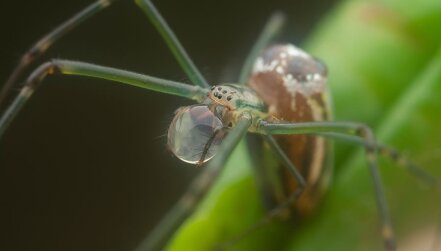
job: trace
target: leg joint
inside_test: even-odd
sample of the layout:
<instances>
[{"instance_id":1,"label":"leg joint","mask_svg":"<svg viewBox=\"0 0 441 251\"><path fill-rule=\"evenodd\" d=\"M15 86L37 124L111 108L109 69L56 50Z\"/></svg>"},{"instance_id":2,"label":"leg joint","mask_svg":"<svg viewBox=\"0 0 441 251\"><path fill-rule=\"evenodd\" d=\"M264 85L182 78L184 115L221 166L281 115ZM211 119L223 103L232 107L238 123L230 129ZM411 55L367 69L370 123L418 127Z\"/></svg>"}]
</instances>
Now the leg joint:
<instances>
[{"instance_id":1,"label":"leg joint","mask_svg":"<svg viewBox=\"0 0 441 251\"><path fill-rule=\"evenodd\" d=\"M38 86L41 82L43 80L49 75L57 74L61 73L61 70L59 66L56 61L57 60L52 60L41 65L33 72L31 74L26 81L26 86L33 89L37 88Z\"/></svg>"},{"instance_id":2,"label":"leg joint","mask_svg":"<svg viewBox=\"0 0 441 251\"><path fill-rule=\"evenodd\" d=\"M368 151L375 151L376 148L374 135L372 129L368 126L365 124L361 124L356 126L356 134L363 138L366 142L366 146L365 146Z\"/></svg>"}]
</instances>

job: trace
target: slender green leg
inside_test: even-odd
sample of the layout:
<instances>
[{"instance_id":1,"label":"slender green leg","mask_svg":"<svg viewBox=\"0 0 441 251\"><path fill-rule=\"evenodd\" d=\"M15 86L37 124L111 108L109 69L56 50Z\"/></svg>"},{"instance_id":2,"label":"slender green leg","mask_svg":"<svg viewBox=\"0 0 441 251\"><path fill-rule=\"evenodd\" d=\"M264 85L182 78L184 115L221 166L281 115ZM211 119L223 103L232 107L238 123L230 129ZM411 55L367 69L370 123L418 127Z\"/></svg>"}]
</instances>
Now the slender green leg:
<instances>
[{"instance_id":1,"label":"slender green leg","mask_svg":"<svg viewBox=\"0 0 441 251\"><path fill-rule=\"evenodd\" d=\"M305 187L306 183L304 178L297 169L292 162L280 147L272 135L265 135L265 139L269 144L274 152L278 155L279 158L282 162L288 169L294 177L298 183L300 189L302 189Z\"/></svg>"},{"instance_id":2,"label":"slender green leg","mask_svg":"<svg viewBox=\"0 0 441 251\"><path fill-rule=\"evenodd\" d=\"M118 0L99 0L94 3L88 6L84 9L63 23L58 26L35 43L21 58L18 64L9 77L2 88L0 92L0 106L11 88L18 80L29 65L37 59L43 54L58 40L73 29L111 4Z\"/></svg>"},{"instance_id":3,"label":"slender green leg","mask_svg":"<svg viewBox=\"0 0 441 251\"><path fill-rule=\"evenodd\" d=\"M159 250L163 248L173 233L179 226L194 210L215 180L230 155L238 143L244 136L246 133L248 128L251 124L250 116L244 114L237 125L229 133L219 148L217 154L204 170L191 184L186 192L172 209L167 214L149 236L148 235L134 251L144 251Z\"/></svg>"},{"instance_id":4,"label":"slender green leg","mask_svg":"<svg viewBox=\"0 0 441 251\"><path fill-rule=\"evenodd\" d=\"M269 144L271 148L277 155L279 159L295 178L298 184L296 191L290 194L283 202L272 209L259 221L231 239L217 246L216 250L223 250L235 245L235 244L248 236L258 229L264 226L269 223L275 218L281 214L285 209L290 207L302 194L306 185L306 181L288 157L280 147L277 142L272 135L264 135L264 140Z\"/></svg>"},{"instance_id":5,"label":"slender green leg","mask_svg":"<svg viewBox=\"0 0 441 251\"><path fill-rule=\"evenodd\" d=\"M293 162L292 162L281 148L277 142L272 135L265 135L265 141L269 144L271 148L277 155L286 168L288 169L296 180L298 185L297 189L293 193L288 196L285 201L272 210L259 222L254 226L247 231L253 231L259 227L270 222L274 218L278 216L283 210L289 207L301 196L303 192L306 185L306 182L304 178L295 166Z\"/></svg>"},{"instance_id":6,"label":"slender green leg","mask_svg":"<svg viewBox=\"0 0 441 251\"><path fill-rule=\"evenodd\" d=\"M239 79L239 83L245 84L249 78L254 63L256 59L260 54L268 45L281 30L285 22L285 15L279 12L275 12L270 18L267 22L264 28L260 34L257 41L253 46L247 57L243 66L240 73Z\"/></svg>"},{"instance_id":7,"label":"slender green leg","mask_svg":"<svg viewBox=\"0 0 441 251\"><path fill-rule=\"evenodd\" d=\"M373 180L377 204L380 217L382 224L382 234L384 241L386 250L396 250L396 246L390 217L388 208L384 194L380 174L378 170L376 151L377 153L376 145L373 134L370 128L365 125L351 122L316 122L294 123L270 123L262 120L259 124L258 132L265 134L314 134L326 132L341 133L352 135L356 135L364 139L365 145L365 151L369 169Z\"/></svg>"},{"instance_id":8,"label":"slender green leg","mask_svg":"<svg viewBox=\"0 0 441 251\"><path fill-rule=\"evenodd\" d=\"M281 204L269 211L267 215L254 225L250 227L243 232L227 242L221 244L218 248L223 249L230 247L252 233L259 228L270 222L280 214L285 209L291 206L300 196L305 185L305 182L303 178L289 159L271 135L264 135L265 140L268 142L274 152L277 153L278 157L291 172L299 184L299 188L295 191ZM426 172L421 168L409 160L403 155L396 150L388 146L379 144L374 144L378 154L390 159L400 166L406 169L410 173L415 176L429 186L437 188L441 192L441 183L437 178ZM360 137L341 133L334 133L328 132L326 133L317 133L317 135L332 139L337 140L367 147L368 145L367 141Z\"/></svg>"},{"instance_id":9,"label":"slender green leg","mask_svg":"<svg viewBox=\"0 0 441 251\"><path fill-rule=\"evenodd\" d=\"M380 144L376 144L375 147L378 154L393 161L397 165L403 168L411 174L427 185L436 189L441 193L441 181L432 175L428 173L423 169L411 161L407 157L391 147L386 145ZM318 135L332 139L340 140L341 141L354 144L356 145L367 146L366 141L359 137L345 134L337 133L318 133Z\"/></svg>"},{"instance_id":10,"label":"slender green leg","mask_svg":"<svg viewBox=\"0 0 441 251\"><path fill-rule=\"evenodd\" d=\"M136 73L118 69L81 62L62 60L54 60L41 65L31 74L26 81L25 85L22 89L19 94L0 119L0 138L12 120L39 85L46 76L55 74L78 75L115 81L115 82L139 87L155 91L188 98L200 102L204 99L208 92L208 90L199 87L157 78Z\"/></svg>"},{"instance_id":11,"label":"slender green leg","mask_svg":"<svg viewBox=\"0 0 441 251\"><path fill-rule=\"evenodd\" d=\"M135 1L147 16L163 38L182 68L193 83L201 87L207 87L209 86L207 82L195 65L171 29L151 1L147 0L135 0Z\"/></svg>"},{"instance_id":12,"label":"slender green leg","mask_svg":"<svg viewBox=\"0 0 441 251\"><path fill-rule=\"evenodd\" d=\"M255 138L250 137L257 137L257 135L249 135L248 142L253 148L253 152L256 152L256 155L251 157L256 158L261 154L261 150L257 149L258 146L263 146L261 139L267 142L271 149L277 156L279 160L290 172L296 180L299 186L299 188L303 189L306 183L305 180L297 169L294 165L289 159L281 148L275 140L271 135L263 135L263 137ZM274 184L268 179L268 175L267 168L258 161L253 164L257 182L259 185L265 207L268 209L272 209L279 204L275 194L277 193L274 189Z\"/></svg>"}]
</instances>

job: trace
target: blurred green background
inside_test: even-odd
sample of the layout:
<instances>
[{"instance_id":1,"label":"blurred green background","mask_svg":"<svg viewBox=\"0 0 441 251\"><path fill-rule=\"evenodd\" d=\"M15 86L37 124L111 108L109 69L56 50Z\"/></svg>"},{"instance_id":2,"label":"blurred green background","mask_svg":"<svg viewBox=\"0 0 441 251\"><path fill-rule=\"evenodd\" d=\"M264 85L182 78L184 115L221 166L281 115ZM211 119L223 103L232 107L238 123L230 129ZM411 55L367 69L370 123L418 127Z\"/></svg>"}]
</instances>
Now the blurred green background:
<instances>
[{"instance_id":1,"label":"blurred green background","mask_svg":"<svg viewBox=\"0 0 441 251\"><path fill-rule=\"evenodd\" d=\"M32 98L0 142L0 250L131 250L177 199L192 177L199 171L195 168L181 163L168 152L166 144L166 130L176 108L190 103L182 99L97 80L58 76L50 78ZM332 1L242 1L162 0L155 3L209 81L215 83L235 80L243 60L269 15L276 10L283 10L289 17L282 40L300 44L317 22L333 5ZM58 58L79 60L121 68L179 81L188 82L159 36L131 0L119 2L85 23L52 47L43 59ZM4 82L23 52L35 41L52 28L89 4L93 0L69 1L42 0L38 1L1 1L0 25L2 36L0 43L0 82Z\"/></svg>"}]
</instances>

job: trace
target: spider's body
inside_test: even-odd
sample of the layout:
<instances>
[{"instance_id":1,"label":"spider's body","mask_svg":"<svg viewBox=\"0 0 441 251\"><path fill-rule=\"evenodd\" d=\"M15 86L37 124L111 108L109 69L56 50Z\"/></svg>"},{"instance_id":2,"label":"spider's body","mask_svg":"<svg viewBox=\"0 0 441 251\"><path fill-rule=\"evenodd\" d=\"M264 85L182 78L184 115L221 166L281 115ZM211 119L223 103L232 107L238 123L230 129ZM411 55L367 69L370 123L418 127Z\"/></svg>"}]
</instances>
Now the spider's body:
<instances>
[{"instance_id":1,"label":"spider's body","mask_svg":"<svg viewBox=\"0 0 441 251\"><path fill-rule=\"evenodd\" d=\"M175 118L171 124L168 135L170 148L178 158L186 162L202 164L213 157L225 134L222 128L234 128L244 113L249 115L251 119L250 132L259 132L259 122L264 120L271 123L284 122L320 122L330 120L330 107L326 85L326 69L321 63L305 52L291 44L270 46L256 60L247 86L236 84L227 84L212 86L203 104L178 109ZM300 200L293 204L299 214L304 215L310 213L323 194L330 178L332 162L330 160L330 145L322 138L305 135L285 135L276 137L283 151L305 179L306 183L301 185L282 163L276 165L271 161L272 155L262 141L253 145L253 150L260 147L262 154L257 156L256 165L261 165L263 189L269 207L277 206L298 190L304 190Z\"/></svg>"},{"instance_id":2,"label":"spider's body","mask_svg":"<svg viewBox=\"0 0 441 251\"><path fill-rule=\"evenodd\" d=\"M323 64L302 50L289 44L266 47L279 29L284 19L275 14L268 23L258 41L251 51L241 72L238 84L226 84L210 87L157 10L149 0L135 0L155 26L194 85L190 85L114 68L70 60L52 60L40 65L26 79L24 86L11 104L0 117L0 138L11 122L45 78L52 74L75 75L110 80L120 84L133 86L193 100L199 104L178 109L168 131L168 145L177 157L186 162L199 165L212 159L175 206L148 238L141 243L138 250L152 250L164 247L175 231L192 212L221 171L233 150L248 131L255 134L265 140L253 145L258 183L262 186L263 196L271 207L267 215L253 227L245 229L245 234L278 216L283 216L292 209L302 216L311 212L316 206L327 187L331 172L331 146L323 137L341 140L364 147L368 167L374 184L376 200L381 221L382 236L387 250L395 250L394 238L389 214L378 170L377 152L396 161L428 184L439 186L439 181L421 170L391 148L377 143L370 128L361 123L332 121L330 98L326 87L327 71ZM0 104L8 91L20 78L34 57L35 50L43 52L55 41L71 29L114 2L98 0L44 37L22 58L29 59L21 61L9 78L0 96ZM217 245L227 238L234 238L225 246L241 239L233 236L217 236L221 238L207 245ZM280 157L278 162L273 161L273 155Z\"/></svg>"}]
</instances>

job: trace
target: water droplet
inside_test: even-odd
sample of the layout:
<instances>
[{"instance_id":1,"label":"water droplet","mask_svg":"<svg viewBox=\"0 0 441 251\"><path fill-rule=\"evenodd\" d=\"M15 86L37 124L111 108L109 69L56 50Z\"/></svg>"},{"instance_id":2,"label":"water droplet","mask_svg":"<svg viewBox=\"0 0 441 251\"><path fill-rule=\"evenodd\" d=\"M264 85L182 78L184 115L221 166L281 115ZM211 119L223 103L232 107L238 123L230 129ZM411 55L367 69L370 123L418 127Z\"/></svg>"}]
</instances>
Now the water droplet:
<instances>
[{"instance_id":1,"label":"water droplet","mask_svg":"<svg viewBox=\"0 0 441 251\"><path fill-rule=\"evenodd\" d=\"M205 105L195 105L179 109L176 114L168 130L168 144L172 152L180 159L188 163L196 164L201 161L202 155L206 152L202 162L205 162L209 160L214 156L226 133L222 130L223 124L221 120Z\"/></svg>"}]
</instances>

